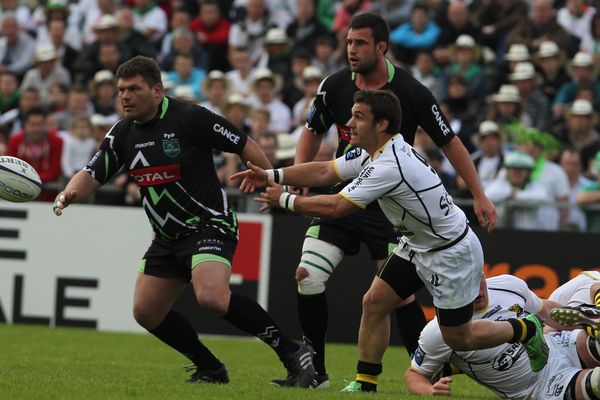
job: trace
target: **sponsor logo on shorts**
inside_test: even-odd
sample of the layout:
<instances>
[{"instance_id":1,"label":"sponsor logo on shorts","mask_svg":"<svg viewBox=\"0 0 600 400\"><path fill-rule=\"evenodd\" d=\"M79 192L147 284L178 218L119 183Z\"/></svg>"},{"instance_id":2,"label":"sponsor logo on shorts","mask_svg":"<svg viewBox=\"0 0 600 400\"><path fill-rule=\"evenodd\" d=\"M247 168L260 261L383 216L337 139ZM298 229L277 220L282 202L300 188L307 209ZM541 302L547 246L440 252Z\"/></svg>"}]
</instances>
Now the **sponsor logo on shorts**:
<instances>
[{"instance_id":1,"label":"sponsor logo on shorts","mask_svg":"<svg viewBox=\"0 0 600 400\"><path fill-rule=\"evenodd\" d=\"M434 273L428 279L429 283L434 287L437 287L441 285L440 280L438 275Z\"/></svg>"},{"instance_id":2,"label":"sponsor logo on shorts","mask_svg":"<svg viewBox=\"0 0 600 400\"><path fill-rule=\"evenodd\" d=\"M546 395L555 397L559 396L562 392L565 386L561 384L561 380L563 379L563 375L559 373L559 374L554 375L549 378L546 385Z\"/></svg>"},{"instance_id":3,"label":"sponsor logo on shorts","mask_svg":"<svg viewBox=\"0 0 600 400\"><path fill-rule=\"evenodd\" d=\"M523 346L519 343L514 343L509 346L505 351L494 359L492 363L492 368L498 371L505 371L509 369L514 365L515 361L519 359L522 354L524 350Z\"/></svg>"},{"instance_id":4,"label":"sponsor logo on shorts","mask_svg":"<svg viewBox=\"0 0 600 400\"><path fill-rule=\"evenodd\" d=\"M153 186L178 181L181 177L179 164L171 164L162 166L142 168L133 170L130 171L130 175L135 179L139 186Z\"/></svg>"},{"instance_id":5,"label":"sponsor logo on shorts","mask_svg":"<svg viewBox=\"0 0 600 400\"><path fill-rule=\"evenodd\" d=\"M413 358L416 364L421 366L424 360L425 354L423 350L419 345L415 351Z\"/></svg>"},{"instance_id":6,"label":"sponsor logo on shorts","mask_svg":"<svg viewBox=\"0 0 600 400\"><path fill-rule=\"evenodd\" d=\"M217 239L210 238L206 238L206 239L199 240L196 244L197 244L199 253L204 251L204 252L208 251L215 252L219 252L223 251L224 241Z\"/></svg>"}]
</instances>

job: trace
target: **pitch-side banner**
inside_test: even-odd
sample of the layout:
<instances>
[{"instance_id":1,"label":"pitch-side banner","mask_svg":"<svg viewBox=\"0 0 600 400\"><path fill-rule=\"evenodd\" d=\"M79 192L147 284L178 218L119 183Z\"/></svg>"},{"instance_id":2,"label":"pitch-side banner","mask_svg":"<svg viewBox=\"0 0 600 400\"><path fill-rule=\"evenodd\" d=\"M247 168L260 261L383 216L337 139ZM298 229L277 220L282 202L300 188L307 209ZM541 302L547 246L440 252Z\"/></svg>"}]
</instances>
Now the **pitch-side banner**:
<instances>
[{"instance_id":1,"label":"pitch-side banner","mask_svg":"<svg viewBox=\"0 0 600 400\"><path fill-rule=\"evenodd\" d=\"M142 331L132 317L133 290L139 263L152 238L152 232L142 208L78 205L70 206L61 218L52 215L50 203L13 204L0 200L0 322L40 324L50 326L74 326L116 331ZM257 300L264 306L268 306L271 221L271 216L240 214L240 240L233 265L232 290L238 290Z\"/></svg>"}]
</instances>

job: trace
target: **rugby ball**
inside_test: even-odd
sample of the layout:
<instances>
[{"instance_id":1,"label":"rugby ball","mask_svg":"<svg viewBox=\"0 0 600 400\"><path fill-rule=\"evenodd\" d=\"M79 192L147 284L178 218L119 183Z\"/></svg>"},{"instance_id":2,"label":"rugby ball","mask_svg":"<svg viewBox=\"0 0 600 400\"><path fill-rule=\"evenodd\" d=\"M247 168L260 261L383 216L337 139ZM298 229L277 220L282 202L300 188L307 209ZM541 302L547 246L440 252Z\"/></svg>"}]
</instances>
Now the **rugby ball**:
<instances>
[{"instance_id":1,"label":"rugby ball","mask_svg":"<svg viewBox=\"0 0 600 400\"><path fill-rule=\"evenodd\" d=\"M13 202L27 202L35 199L40 193L42 186L40 178L38 174L32 166L26 162L18 158L9 156L0 156L0 198Z\"/></svg>"}]
</instances>

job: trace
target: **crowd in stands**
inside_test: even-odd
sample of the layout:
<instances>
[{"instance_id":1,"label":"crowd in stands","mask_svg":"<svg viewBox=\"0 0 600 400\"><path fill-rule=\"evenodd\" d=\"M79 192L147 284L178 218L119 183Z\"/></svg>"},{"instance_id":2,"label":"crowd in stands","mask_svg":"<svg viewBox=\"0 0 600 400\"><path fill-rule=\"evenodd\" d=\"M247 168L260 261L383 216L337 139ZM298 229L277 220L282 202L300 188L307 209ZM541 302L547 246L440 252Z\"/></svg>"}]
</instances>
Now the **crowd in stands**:
<instances>
[{"instance_id":1,"label":"crowd in stands","mask_svg":"<svg viewBox=\"0 0 600 400\"><path fill-rule=\"evenodd\" d=\"M600 101L600 80L597 69L600 58L600 0L157 0L0 0L0 153L27 159L38 171L46 186L57 188L87 162L110 127L121 117L114 75L119 64L138 54L156 58L163 73L163 83L169 96L203 106L226 117L240 129L255 138L275 166L293 163L294 147L322 78L346 66L345 39L351 16L368 11L382 14L391 30L389 59L409 71L434 93L456 133L471 153L487 195L499 206L500 225L524 229L600 231L600 213L588 205L600 202L600 123L597 112ZM422 132L417 134L416 147L429 161L455 199L465 199L469 192L440 152ZM115 177L110 202L133 204L139 199L136 186L125 174ZM236 186L227 178L241 167L236 156L214 154L215 165L224 186ZM318 160L331 160L338 142L334 126L322 145ZM52 190L47 190L41 200L52 199Z\"/></svg>"}]
</instances>

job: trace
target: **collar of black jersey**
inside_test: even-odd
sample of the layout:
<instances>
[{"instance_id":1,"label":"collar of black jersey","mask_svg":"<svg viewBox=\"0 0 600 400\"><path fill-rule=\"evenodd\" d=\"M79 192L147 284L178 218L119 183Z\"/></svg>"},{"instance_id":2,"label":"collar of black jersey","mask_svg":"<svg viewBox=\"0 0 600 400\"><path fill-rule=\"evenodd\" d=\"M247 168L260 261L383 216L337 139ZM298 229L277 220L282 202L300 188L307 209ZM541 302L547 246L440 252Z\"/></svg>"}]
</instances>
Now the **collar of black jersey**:
<instances>
[{"instance_id":1,"label":"collar of black jersey","mask_svg":"<svg viewBox=\"0 0 600 400\"><path fill-rule=\"evenodd\" d=\"M388 83L392 81L394 77L395 73L395 68L393 64L386 58L385 59L388 72L388 79L387 81ZM356 77L356 72L352 72L351 75L351 79L354 81Z\"/></svg>"},{"instance_id":2,"label":"collar of black jersey","mask_svg":"<svg viewBox=\"0 0 600 400\"><path fill-rule=\"evenodd\" d=\"M160 119L163 119L168 109L169 105L169 99L167 96L163 96L160 107L158 109L156 114L152 119L148 121L143 123L133 120L134 124L138 125L139 126L147 126L152 124L156 121Z\"/></svg>"}]
</instances>

